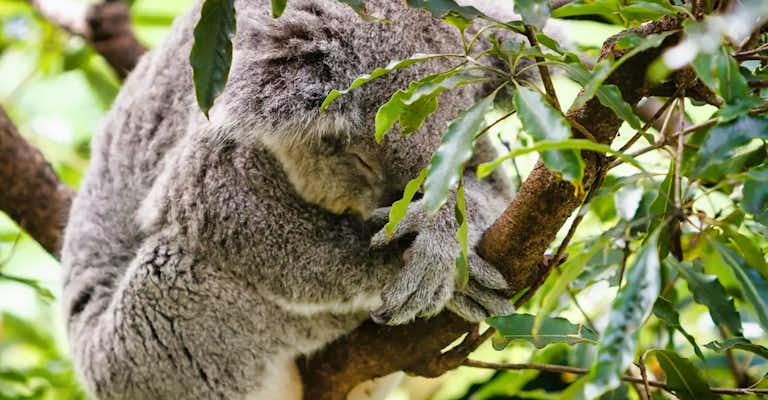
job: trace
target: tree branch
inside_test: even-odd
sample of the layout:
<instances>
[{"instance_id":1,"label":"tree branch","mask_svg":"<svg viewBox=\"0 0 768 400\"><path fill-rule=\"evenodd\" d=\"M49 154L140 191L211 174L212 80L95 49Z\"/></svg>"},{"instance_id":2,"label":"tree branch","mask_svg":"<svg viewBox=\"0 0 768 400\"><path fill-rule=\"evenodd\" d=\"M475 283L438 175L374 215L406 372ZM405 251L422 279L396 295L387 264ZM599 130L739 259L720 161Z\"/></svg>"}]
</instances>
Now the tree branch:
<instances>
[{"instance_id":1,"label":"tree branch","mask_svg":"<svg viewBox=\"0 0 768 400\"><path fill-rule=\"evenodd\" d=\"M82 37L91 43L95 50L104 57L120 78L124 79L135 66L142 55L147 51L146 47L139 42L134 33L131 23L130 10L127 4L117 1L109 1L88 5L73 0L28 0L31 6L43 17L71 34Z\"/></svg>"},{"instance_id":2,"label":"tree branch","mask_svg":"<svg viewBox=\"0 0 768 400\"><path fill-rule=\"evenodd\" d=\"M0 192L0 210L3 210L50 253L55 256L59 255L61 240L72 198L74 193L60 181L50 164L46 162L42 154L24 139L10 120L4 110L0 107L0 181L4 182L3 188Z\"/></svg>"}]
</instances>

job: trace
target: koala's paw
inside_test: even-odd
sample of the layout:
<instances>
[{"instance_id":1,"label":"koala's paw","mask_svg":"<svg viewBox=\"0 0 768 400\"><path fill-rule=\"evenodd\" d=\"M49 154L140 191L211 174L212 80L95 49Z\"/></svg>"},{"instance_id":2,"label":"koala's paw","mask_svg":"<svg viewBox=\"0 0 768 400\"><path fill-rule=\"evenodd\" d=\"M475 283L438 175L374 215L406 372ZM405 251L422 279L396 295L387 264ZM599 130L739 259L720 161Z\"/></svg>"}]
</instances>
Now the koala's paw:
<instances>
[{"instance_id":1,"label":"koala's paw","mask_svg":"<svg viewBox=\"0 0 768 400\"><path fill-rule=\"evenodd\" d=\"M415 238L403 255L404 267L385 287L382 293L382 306L371 313L372 319L378 323L391 325L404 324L418 317L432 317L446 307L469 321L479 322L493 315L507 315L514 312L514 306L496 291L506 289L508 285L501 273L473 252L469 257L469 283L460 290L456 290L456 278L455 259L460 250L455 238L455 229L448 213L440 214L428 219L421 203L417 202L410 206L407 213L390 238L382 228L371 240L371 248L378 249L385 247L390 243L413 234ZM371 220L386 220L389 208L374 211Z\"/></svg>"}]
</instances>

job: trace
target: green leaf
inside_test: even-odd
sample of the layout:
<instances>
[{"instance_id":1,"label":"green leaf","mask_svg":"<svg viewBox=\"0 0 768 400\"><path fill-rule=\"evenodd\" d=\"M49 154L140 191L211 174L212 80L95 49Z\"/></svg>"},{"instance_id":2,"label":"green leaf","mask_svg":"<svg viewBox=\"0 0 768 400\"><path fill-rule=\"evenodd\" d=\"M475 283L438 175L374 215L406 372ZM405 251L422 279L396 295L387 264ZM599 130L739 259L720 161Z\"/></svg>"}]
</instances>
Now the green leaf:
<instances>
[{"instance_id":1,"label":"green leaf","mask_svg":"<svg viewBox=\"0 0 768 400\"><path fill-rule=\"evenodd\" d=\"M569 139L571 132L570 128L563 115L551 106L541 93L522 86L519 86L514 94L513 101L525 131L533 137L535 141L551 140L556 141L563 141ZM576 188L581 188L584 171L584 164L578 151L571 150L559 150L555 151L542 151L541 156L544 164L550 169L562 175L563 179L570 181Z\"/></svg>"},{"instance_id":2,"label":"green leaf","mask_svg":"<svg viewBox=\"0 0 768 400\"><path fill-rule=\"evenodd\" d=\"M406 68L415 64L441 57L443 55L431 54L416 54L406 59L394 61L390 62L386 67L377 68L369 74L362 75L354 80L346 89L342 90L333 89L326 97L321 105L321 110L324 110L340 96L348 93L354 89L359 87L375 79L400 69Z\"/></svg>"},{"instance_id":3,"label":"green leaf","mask_svg":"<svg viewBox=\"0 0 768 400\"><path fill-rule=\"evenodd\" d=\"M667 385L673 392L678 397L682 400L714 400L715 396L711 392L707 382L698 369L687 359L667 350L655 350L650 353L655 356L666 376L666 381Z\"/></svg>"},{"instance_id":4,"label":"green leaf","mask_svg":"<svg viewBox=\"0 0 768 400\"><path fill-rule=\"evenodd\" d=\"M366 11L365 2L362 0L336 0L338 1L349 6L359 14L364 15Z\"/></svg>"},{"instance_id":5,"label":"green leaf","mask_svg":"<svg viewBox=\"0 0 768 400\"><path fill-rule=\"evenodd\" d=\"M467 285L469 278L468 255L468 225L464 192L464 188L462 180L460 179L456 197L455 212L455 217L459 226L456 233L457 240L460 245L460 253L457 257L456 261L457 275L457 288L462 289Z\"/></svg>"},{"instance_id":6,"label":"green leaf","mask_svg":"<svg viewBox=\"0 0 768 400\"><path fill-rule=\"evenodd\" d=\"M408 182L405 187L402 198L392 204L389 214L389 220L385 227L388 238L391 237L400 221L405 217L409 206L413 198L420 188L426 177L428 171L426 167L420 171L419 175Z\"/></svg>"},{"instance_id":7,"label":"green leaf","mask_svg":"<svg viewBox=\"0 0 768 400\"><path fill-rule=\"evenodd\" d=\"M575 61L561 66L570 78L590 91L595 90L594 95L596 95L601 104L611 109L617 117L625 121L633 128L638 129L642 128L642 123L633 111L632 106L624 100L620 90L617 86L611 84L607 84L597 87L592 86L587 88L593 77L593 73L589 71L577 57ZM600 68L595 71L599 74L607 73L608 63L599 64ZM586 96L593 96L585 92Z\"/></svg>"},{"instance_id":8,"label":"green leaf","mask_svg":"<svg viewBox=\"0 0 768 400\"><path fill-rule=\"evenodd\" d=\"M588 327L580 324L574 324L566 319L545 317L537 330L533 329L536 316L529 314L515 314L507 316L488 318L488 324L497 329L498 333L502 338L501 343L507 343L513 340L520 340L530 342L539 349L553 343L566 343L572 345L580 343L597 344L598 334ZM494 347L498 350L504 349L496 346L499 342L498 337L494 342Z\"/></svg>"},{"instance_id":9,"label":"green leaf","mask_svg":"<svg viewBox=\"0 0 768 400\"><path fill-rule=\"evenodd\" d=\"M768 139L768 119L748 116L744 116L733 121L718 125L710 130L699 150L694 175L697 176L704 172L711 164L721 163L727 159L732 157L738 148L749 143L753 139Z\"/></svg>"},{"instance_id":10,"label":"green leaf","mask_svg":"<svg viewBox=\"0 0 768 400\"><path fill-rule=\"evenodd\" d=\"M683 264L670 257L666 259L666 262L673 267L688 284L689 289L693 295L694 300L698 303L706 306L709 310L710 316L716 325L725 329L730 335L739 336L743 335L742 325L739 313L736 308L733 300L726 292L718 277L714 275L706 275L695 271L690 264ZM700 264L700 261L695 261L694 265Z\"/></svg>"},{"instance_id":11,"label":"green leaf","mask_svg":"<svg viewBox=\"0 0 768 400\"><path fill-rule=\"evenodd\" d=\"M717 51L710 53L703 52L698 54L691 64L694 70L701 80L716 93L720 95L726 103L726 107L721 112L721 116L727 121L737 116L745 114L750 108L760 105L761 101L752 97L746 78L741 73L738 62L731 56L729 47L721 46Z\"/></svg>"},{"instance_id":12,"label":"green leaf","mask_svg":"<svg viewBox=\"0 0 768 400\"><path fill-rule=\"evenodd\" d=\"M697 357L706 365L706 360L700 348L696 342L694 337L688 333L680 323L679 319L679 315L673 303L663 297L659 297L656 301L653 308L653 314L667 326L680 332L692 346Z\"/></svg>"},{"instance_id":13,"label":"green leaf","mask_svg":"<svg viewBox=\"0 0 768 400\"><path fill-rule=\"evenodd\" d=\"M232 43L236 30L236 24L234 0L205 0L201 13L201 17L194 30L194 44L191 51L190 58L197 101L200 108L207 117L216 98L223 92L228 78L232 60Z\"/></svg>"},{"instance_id":14,"label":"green leaf","mask_svg":"<svg viewBox=\"0 0 768 400\"><path fill-rule=\"evenodd\" d=\"M407 6L411 8L419 8L429 10L434 18L444 18L448 16L460 17L466 20L471 20L479 16L484 15L477 8L470 6L461 6L452 0L405 0Z\"/></svg>"},{"instance_id":15,"label":"green leaf","mask_svg":"<svg viewBox=\"0 0 768 400\"><path fill-rule=\"evenodd\" d=\"M642 123L639 118L634 112L629 104L624 100L620 90L617 86L610 84L601 86L597 91L596 95L601 104L609 108L621 119L627 122L633 129L639 129L642 127Z\"/></svg>"},{"instance_id":16,"label":"green leaf","mask_svg":"<svg viewBox=\"0 0 768 400\"><path fill-rule=\"evenodd\" d=\"M768 264L766 263L765 256L756 243L757 239L752 239L731 229L723 229L726 235L745 260L748 265L758 271L763 278L768 282Z\"/></svg>"},{"instance_id":17,"label":"green leaf","mask_svg":"<svg viewBox=\"0 0 768 400\"><path fill-rule=\"evenodd\" d=\"M764 165L751 169L748 173L743 185L741 207L747 212L753 214L756 220L764 225L768 226L768 165Z\"/></svg>"},{"instance_id":18,"label":"green leaf","mask_svg":"<svg viewBox=\"0 0 768 400\"><path fill-rule=\"evenodd\" d=\"M495 93L478 102L462 113L450 123L443 137L442 142L434 154L430 163L428 176L425 181L425 193L424 198L426 210L430 213L436 212L446 201L450 188L458 182L464 163L471 158L475 135L480 132L485 123L485 116L493 107Z\"/></svg>"},{"instance_id":19,"label":"green leaf","mask_svg":"<svg viewBox=\"0 0 768 400\"><path fill-rule=\"evenodd\" d=\"M746 270L748 268L742 257L716 240L711 241L713 246L718 252L723 261L730 267L741 287L742 292L747 300L751 303L755 310L758 320L762 326L764 331L768 331L768 306L765 299L761 297L757 289L751 279Z\"/></svg>"},{"instance_id":20,"label":"green leaf","mask_svg":"<svg viewBox=\"0 0 768 400\"><path fill-rule=\"evenodd\" d=\"M460 73L458 69L453 69L448 71L434 74L411 83L407 90L399 90L384 104L379 109L375 118L375 137L377 142L381 142L383 138L394 126L395 122L399 122L401 129L400 134L405 135L413 133L420 127L428 116L438 108L438 97L443 91L479 81L481 77Z\"/></svg>"},{"instance_id":21,"label":"green leaf","mask_svg":"<svg viewBox=\"0 0 768 400\"><path fill-rule=\"evenodd\" d=\"M705 347L717 352L722 352L731 349L736 349L750 352L764 358L764 359L768 360L768 348L754 343L743 337L734 337L736 338L731 338L723 342L713 341L704 345Z\"/></svg>"},{"instance_id":22,"label":"green leaf","mask_svg":"<svg viewBox=\"0 0 768 400\"><path fill-rule=\"evenodd\" d=\"M665 178L662 182L657 196L651 204L649 208L649 213L652 220L648 231L652 231L661 226L659 245L659 253L661 259L665 259L669 252L669 243L672 237L674 226L674 222L669 220L675 210L673 199L674 180L676 168L676 163L673 159L670 163L669 170Z\"/></svg>"},{"instance_id":23,"label":"green leaf","mask_svg":"<svg viewBox=\"0 0 768 400\"><path fill-rule=\"evenodd\" d=\"M552 150L574 149L575 150L588 150L612 155L637 168L645 174L650 175L639 162L623 153L615 151L608 146L585 139L569 139L561 141L541 141L530 147L515 149L507 154L499 157L492 161L480 164L477 169L477 175L479 179L485 178L489 175L504 162L516 157L534 152L540 152Z\"/></svg>"},{"instance_id":24,"label":"green leaf","mask_svg":"<svg viewBox=\"0 0 768 400\"><path fill-rule=\"evenodd\" d=\"M620 289L609 316L607 327L602 337L594 365L586 378L587 382L583 390L583 395L589 399L593 399L613 389L618 388L621 383L621 376L634 359L639 331L651 312L654 303L660 292L660 262L657 249L658 231L654 231L639 250L628 271L627 284Z\"/></svg>"},{"instance_id":25,"label":"green leaf","mask_svg":"<svg viewBox=\"0 0 768 400\"><path fill-rule=\"evenodd\" d=\"M279 18L283 13L287 5L287 0L271 0L271 7L272 17L275 18Z\"/></svg>"},{"instance_id":26,"label":"green leaf","mask_svg":"<svg viewBox=\"0 0 768 400\"><path fill-rule=\"evenodd\" d=\"M533 25L541 29L549 18L550 14L550 9L549 0L516 0L514 3L514 9L522 18L522 20L528 24Z\"/></svg>"}]
</instances>

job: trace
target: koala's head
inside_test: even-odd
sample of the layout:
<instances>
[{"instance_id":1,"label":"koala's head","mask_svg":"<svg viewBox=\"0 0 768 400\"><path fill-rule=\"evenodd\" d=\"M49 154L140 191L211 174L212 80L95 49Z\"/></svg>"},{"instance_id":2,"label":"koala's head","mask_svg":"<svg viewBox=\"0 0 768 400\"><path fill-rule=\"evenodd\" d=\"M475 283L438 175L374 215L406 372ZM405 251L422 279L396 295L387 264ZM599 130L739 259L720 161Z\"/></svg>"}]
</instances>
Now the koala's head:
<instances>
[{"instance_id":1,"label":"koala's head","mask_svg":"<svg viewBox=\"0 0 768 400\"><path fill-rule=\"evenodd\" d=\"M406 58L418 53L443 53L460 50L461 46L456 30L431 17L427 11L407 10L399 0L372 0L366 3L372 13L391 18L391 23L365 22L348 7L333 0L296 0L291 2L284 15L276 20L269 17L267 8L247 7L248 14L240 14L230 82L212 111L212 120L236 120L248 128L237 130L256 137L276 155L297 191L304 199L336 213L350 212L364 216L376 207L386 206L398 198L404 185L427 164L449 120L470 101L464 92L447 94L441 98L440 110L428 119L420 131L409 137L400 137L396 132L390 133L380 145L374 141L374 121L377 110L393 93L419 78L451 66L447 60L422 63L377 79L340 97L323 113L319 107L331 89L343 89L356 78L396 60Z\"/></svg>"}]
</instances>

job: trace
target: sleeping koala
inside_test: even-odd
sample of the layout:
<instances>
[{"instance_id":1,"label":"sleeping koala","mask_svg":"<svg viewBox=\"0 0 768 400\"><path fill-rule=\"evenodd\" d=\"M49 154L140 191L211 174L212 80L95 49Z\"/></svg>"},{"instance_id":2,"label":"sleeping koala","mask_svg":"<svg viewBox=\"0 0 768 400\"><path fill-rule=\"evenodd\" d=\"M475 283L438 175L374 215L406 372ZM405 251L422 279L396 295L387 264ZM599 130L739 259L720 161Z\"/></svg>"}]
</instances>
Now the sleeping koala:
<instances>
[{"instance_id":1,"label":"sleeping koala","mask_svg":"<svg viewBox=\"0 0 768 400\"><path fill-rule=\"evenodd\" d=\"M509 302L496 291L508 287L500 273L474 253L470 255L470 282L463 290L456 290L455 258L459 248L452 204L448 205L429 218L416 200L391 239L381 231L390 204L401 196L405 183L426 166L448 122L481 95L469 87L442 95L440 107L416 134L406 137L390 134L379 146L373 139L373 115L391 93L433 70L448 67L448 60L434 60L379 79L337 100L325 113L318 108L328 92L377 67L419 53L454 52L461 48L456 31L422 11L405 9L400 0L368 0L369 11L394 21L386 24L363 22L352 10L332 0L292 0L281 19L270 18L268 0L236 0L238 26L230 81L207 121L196 107L188 59L200 5L178 19L165 43L145 57L128 79L93 144L92 163L73 206L63 251L65 270L64 303L71 345L78 369L94 397L102 400L183 399L284 399L300 397L300 388L290 382L296 356L312 352L355 328L370 315L380 323L400 324L434 315L445 307L472 321L513 311ZM465 181L471 240L475 243L503 209L510 195L502 178L476 182L472 165L494 157L492 145L480 140L476 158L468 165Z\"/></svg>"}]
</instances>

